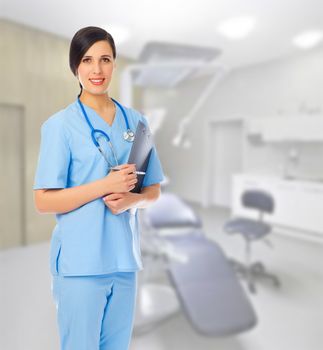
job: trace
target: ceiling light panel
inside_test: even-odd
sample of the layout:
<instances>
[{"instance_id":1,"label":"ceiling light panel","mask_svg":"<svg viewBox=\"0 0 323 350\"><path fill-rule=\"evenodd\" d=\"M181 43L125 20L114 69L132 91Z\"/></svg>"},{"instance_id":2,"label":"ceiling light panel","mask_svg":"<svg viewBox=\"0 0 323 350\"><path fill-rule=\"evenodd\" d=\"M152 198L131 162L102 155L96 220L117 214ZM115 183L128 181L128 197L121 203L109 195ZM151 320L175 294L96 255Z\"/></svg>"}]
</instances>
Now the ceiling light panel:
<instances>
[{"instance_id":1,"label":"ceiling light panel","mask_svg":"<svg viewBox=\"0 0 323 350\"><path fill-rule=\"evenodd\" d=\"M293 44L298 47L302 49L310 49L314 47L320 43L322 41L323 37L323 32L318 30L313 30L309 31L306 31L296 36L293 40Z\"/></svg>"},{"instance_id":2,"label":"ceiling light panel","mask_svg":"<svg viewBox=\"0 0 323 350\"><path fill-rule=\"evenodd\" d=\"M241 17L237 17L231 18L220 23L217 29L218 33L230 39L236 40L238 39L242 39L248 36L254 28L255 26L255 22L256 22L254 18L250 16L243 16Z\"/></svg>"}]
</instances>

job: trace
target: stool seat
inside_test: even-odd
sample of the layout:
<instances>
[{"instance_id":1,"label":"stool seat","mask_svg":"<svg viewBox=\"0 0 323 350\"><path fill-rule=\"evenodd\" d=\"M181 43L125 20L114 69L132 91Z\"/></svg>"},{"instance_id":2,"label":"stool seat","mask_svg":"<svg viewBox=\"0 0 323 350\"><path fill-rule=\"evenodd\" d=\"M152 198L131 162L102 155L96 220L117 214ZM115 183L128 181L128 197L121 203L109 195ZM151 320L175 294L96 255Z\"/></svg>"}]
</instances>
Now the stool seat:
<instances>
[{"instance_id":1,"label":"stool seat","mask_svg":"<svg viewBox=\"0 0 323 350\"><path fill-rule=\"evenodd\" d=\"M271 229L270 225L266 224L266 223L246 218L236 218L231 220L230 220L225 224L224 229L227 233L239 233L243 235L246 239L251 240L261 239L265 236L270 233Z\"/></svg>"}]
</instances>

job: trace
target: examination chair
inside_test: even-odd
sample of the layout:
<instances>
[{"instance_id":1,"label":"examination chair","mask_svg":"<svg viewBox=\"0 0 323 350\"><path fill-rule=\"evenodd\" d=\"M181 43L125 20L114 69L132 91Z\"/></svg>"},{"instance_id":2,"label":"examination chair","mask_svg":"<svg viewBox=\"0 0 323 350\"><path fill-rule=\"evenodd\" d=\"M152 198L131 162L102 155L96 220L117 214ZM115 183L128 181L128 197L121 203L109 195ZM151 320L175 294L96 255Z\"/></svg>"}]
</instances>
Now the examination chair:
<instances>
[{"instance_id":1,"label":"examination chair","mask_svg":"<svg viewBox=\"0 0 323 350\"><path fill-rule=\"evenodd\" d=\"M251 242L258 240L264 240L271 232L271 227L268 223L264 222L264 214L268 213L269 214L274 211L274 201L272 196L267 192L260 190L247 190L242 194L241 199L242 205L246 208L258 211L258 219L242 218L240 217L229 220L224 227L224 231L230 234L240 234L244 239L246 243L246 261L245 265L235 261L232 262L236 270L241 276L246 278L250 292L255 293L256 291L255 283L256 279L268 279L272 281L275 286L279 286L280 283L277 277L266 271L264 265L260 262L251 263Z\"/></svg>"},{"instance_id":2,"label":"examination chair","mask_svg":"<svg viewBox=\"0 0 323 350\"><path fill-rule=\"evenodd\" d=\"M158 237L160 244L168 246L167 251L172 253L168 255L167 273L174 288L182 309L193 327L201 334L209 336L226 336L236 334L251 329L257 322L256 316L252 306L237 278L235 272L219 246L214 242L206 238L202 231L202 222L188 204L174 194L168 193L163 193L158 201L145 210L145 220L147 225L153 233L153 237ZM162 231L167 232L162 235Z\"/></svg>"}]
</instances>

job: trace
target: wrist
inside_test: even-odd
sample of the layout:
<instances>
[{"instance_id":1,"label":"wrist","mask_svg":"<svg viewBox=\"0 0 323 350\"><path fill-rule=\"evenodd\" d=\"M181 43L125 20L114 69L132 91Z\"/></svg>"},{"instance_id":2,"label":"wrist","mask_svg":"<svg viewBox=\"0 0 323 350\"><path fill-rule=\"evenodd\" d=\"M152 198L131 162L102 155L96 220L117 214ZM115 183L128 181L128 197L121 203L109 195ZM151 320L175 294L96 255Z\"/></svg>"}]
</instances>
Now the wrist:
<instances>
[{"instance_id":1,"label":"wrist","mask_svg":"<svg viewBox=\"0 0 323 350\"><path fill-rule=\"evenodd\" d=\"M101 196L103 196L109 193L111 193L111 191L109 191L110 183L108 177L101 178L103 179L98 180L98 189L100 193Z\"/></svg>"},{"instance_id":2,"label":"wrist","mask_svg":"<svg viewBox=\"0 0 323 350\"><path fill-rule=\"evenodd\" d=\"M144 194L140 193L131 193L131 207L134 208L140 208L142 203L144 202Z\"/></svg>"},{"instance_id":3,"label":"wrist","mask_svg":"<svg viewBox=\"0 0 323 350\"><path fill-rule=\"evenodd\" d=\"M126 204L128 208L128 209L135 208L137 204L138 200L137 193L127 192L126 197Z\"/></svg>"}]
</instances>

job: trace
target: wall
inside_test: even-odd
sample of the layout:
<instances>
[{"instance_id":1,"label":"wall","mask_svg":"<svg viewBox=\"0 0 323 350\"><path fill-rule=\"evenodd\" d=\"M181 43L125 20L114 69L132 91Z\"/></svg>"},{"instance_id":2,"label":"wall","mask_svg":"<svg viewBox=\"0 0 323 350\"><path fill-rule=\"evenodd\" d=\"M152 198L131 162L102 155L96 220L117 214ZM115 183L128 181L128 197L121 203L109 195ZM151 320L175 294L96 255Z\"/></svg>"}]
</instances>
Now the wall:
<instances>
[{"instance_id":1,"label":"wall","mask_svg":"<svg viewBox=\"0 0 323 350\"><path fill-rule=\"evenodd\" d=\"M24 193L21 197L24 201L25 240L27 244L48 239L55 221L53 215L41 215L36 212L33 202L33 193L32 189L39 150L40 132L40 126L49 116L66 106L74 100L79 91L79 84L69 69L68 60L69 40L6 20L0 20L0 47L1 51L0 60L1 69L0 104L18 106L22 108L24 112L23 130L25 167L23 176L24 180ZM119 73L127 62L124 58L118 58L118 65L110 91L111 96L118 98L118 80ZM11 189L7 187L7 193L0 193L3 199L10 195Z\"/></svg>"},{"instance_id":2,"label":"wall","mask_svg":"<svg viewBox=\"0 0 323 350\"><path fill-rule=\"evenodd\" d=\"M273 116L296 115L302 113L318 113L323 114L323 75L321 66L323 59L323 47L311 51L283 58L277 60L231 71L226 77L215 89L188 129L192 142L192 147L188 150L175 148L171 144L171 140L176 131L179 121L194 103L200 91L207 82L207 78L189 81L184 83L175 90L152 90L146 91L144 97L146 105L152 107L165 105L169 112L163 128L156 137L160 155L165 169L171 180L170 189L178 193L188 200L201 201L204 184L203 170L206 164L205 153L206 143L205 138L206 134L205 130L208 119L229 118L243 118ZM254 170L266 166L268 171L277 172L277 161L282 161L287 150L285 146L265 146L261 148L252 148L253 156L247 159L247 170ZM307 167L316 172L321 172L323 178L323 164L321 160L323 155L323 146L309 145L300 150L309 157L300 164L305 172Z\"/></svg>"}]
</instances>

